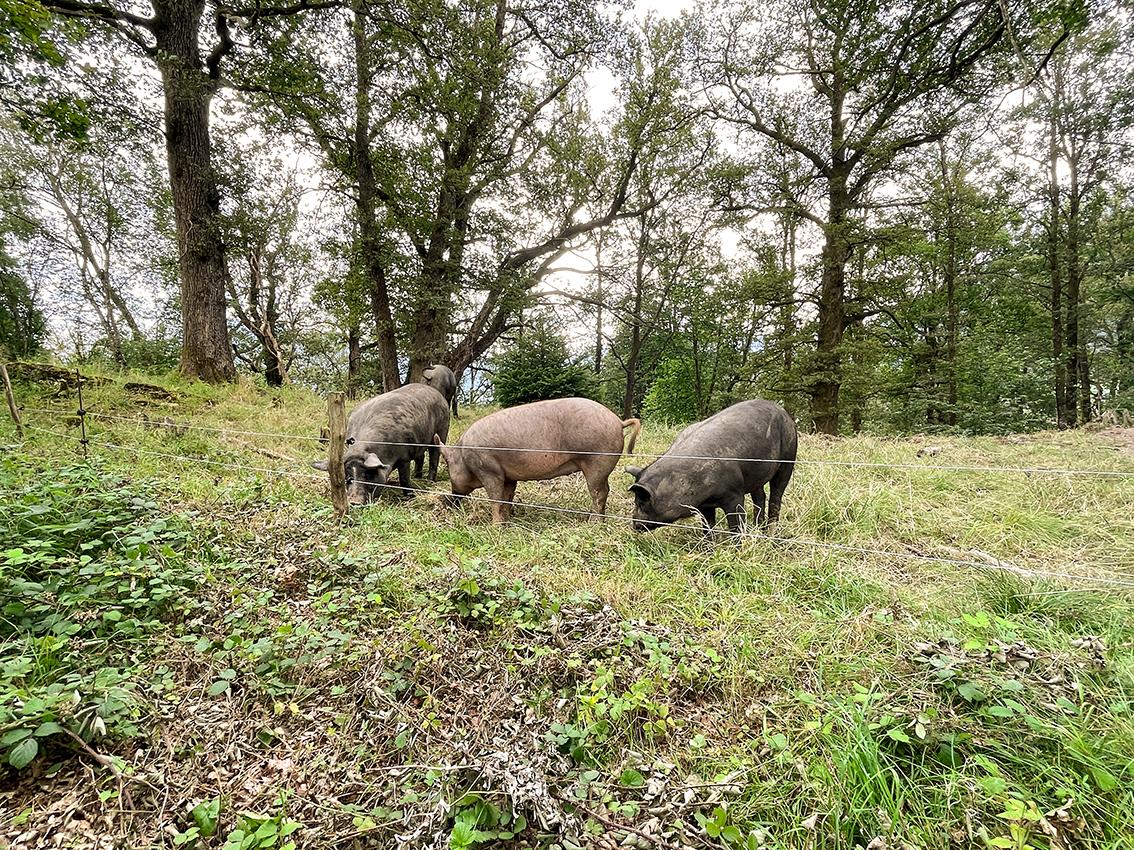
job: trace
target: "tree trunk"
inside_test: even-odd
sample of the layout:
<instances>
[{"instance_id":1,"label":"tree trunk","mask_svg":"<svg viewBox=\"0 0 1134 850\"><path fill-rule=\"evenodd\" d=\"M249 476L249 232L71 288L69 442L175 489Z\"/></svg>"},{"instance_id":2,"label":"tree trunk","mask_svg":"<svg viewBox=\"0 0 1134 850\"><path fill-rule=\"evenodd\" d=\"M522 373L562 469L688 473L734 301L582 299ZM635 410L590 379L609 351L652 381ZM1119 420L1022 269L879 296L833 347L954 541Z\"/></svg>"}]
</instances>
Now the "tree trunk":
<instances>
[{"instance_id":1,"label":"tree trunk","mask_svg":"<svg viewBox=\"0 0 1134 850\"><path fill-rule=\"evenodd\" d=\"M210 104L217 85L203 70L200 54L199 33L204 0L155 0L154 32L163 84L166 145L177 237L181 283L182 343L180 369L186 376L210 382L234 381L236 373L226 316L226 282L225 249L219 224L220 195L211 161Z\"/></svg>"},{"instance_id":2,"label":"tree trunk","mask_svg":"<svg viewBox=\"0 0 1134 850\"><path fill-rule=\"evenodd\" d=\"M357 77L354 134L352 153L357 188L356 207L359 221L361 254L369 286L370 301L378 343L378 352L384 391L390 391L402 386L398 363L396 335L382 253L382 242L377 216L379 205L378 191L369 146L371 109L370 92L373 79L370 48L365 22L366 12L363 0L352 0L352 29Z\"/></svg>"},{"instance_id":3,"label":"tree trunk","mask_svg":"<svg viewBox=\"0 0 1134 850\"><path fill-rule=\"evenodd\" d=\"M958 419L957 405L958 397L957 364L959 315L956 293L958 269L958 231L955 191L956 182L949 170L944 141L939 143L942 184L946 199L945 235L946 239L946 252L943 273L946 304L945 351L946 407L941 423L950 427L956 427Z\"/></svg>"},{"instance_id":4,"label":"tree trunk","mask_svg":"<svg viewBox=\"0 0 1134 850\"><path fill-rule=\"evenodd\" d=\"M940 355L939 344L937 337L937 319L932 317L926 320L923 336L926 351L922 368L925 378L926 408L926 425L931 428L942 424L943 414L940 404L940 399L938 391L938 372Z\"/></svg>"},{"instance_id":5,"label":"tree trunk","mask_svg":"<svg viewBox=\"0 0 1134 850\"><path fill-rule=\"evenodd\" d=\"M1064 343L1065 366L1064 371L1065 387L1064 396L1066 407L1066 424L1070 428L1082 423L1077 420L1080 404L1080 393L1087 389L1079 386L1080 337L1079 318L1081 279L1078 238L1080 202L1075 164L1072 159L1070 166L1065 246L1066 256L1066 273Z\"/></svg>"},{"instance_id":6,"label":"tree trunk","mask_svg":"<svg viewBox=\"0 0 1134 850\"><path fill-rule=\"evenodd\" d=\"M836 436L839 432L839 399L841 388L841 360L840 350L845 322L845 267L851 252L847 231L850 202L847 191L845 174L837 173L831 179L829 199L829 215L822 252L822 275L818 306L818 329L816 354L811 369L811 413L815 431Z\"/></svg>"},{"instance_id":7,"label":"tree trunk","mask_svg":"<svg viewBox=\"0 0 1134 850\"><path fill-rule=\"evenodd\" d=\"M1064 335L1063 326L1063 286L1060 250L1060 191L1058 173L1057 127L1053 116L1049 130L1049 191L1048 195L1049 215L1047 240L1050 289L1050 302L1052 321L1052 351L1055 373L1056 424L1060 428L1068 428L1065 365L1063 354Z\"/></svg>"},{"instance_id":8,"label":"tree trunk","mask_svg":"<svg viewBox=\"0 0 1134 850\"><path fill-rule=\"evenodd\" d=\"M265 380L268 386L279 387L287 383L285 363L277 347L264 346Z\"/></svg>"},{"instance_id":9,"label":"tree trunk","mask_svg":"<svg viewBox=\"0 0 1134 850\"><path fill-rule=\"evenodd\" d=\"M450 291L443 262L439 258L434 262L427 262L422 271L422 285L423 295L413 319L413 334L409 347L409 361L406 379L407 383L414 383L422 380L425 369L443 359L446 348Z\"/></svg>"},{"instance_id":10,"label":"tree trunk","mask_svg":"<svg viewBox=\"0 0 1134 850\"><path fill-rule=\"evenodd\" d=\"M348 368L346 385L348 397L356 398L361 368L361 352L360 329L357 324L352 324L348 329L347 341L348 345Z\"/></svg>"},{"instance_id":11,"label":"tree trunk","mask_svg":"<svg viewBox=\"0 0 1134 850\"><path fill-rule=\"evenodd\" d=\"M634 416L634 409L636 400L638 367L641 351L641 328L636 322L631 329L630 347L626 361L626 382L623 407L623 418L629 418Z\"/></svg>"},{"instance_id":12,"label":"tree trunk","mask_svg":"<svg viewBox=\"0 0 1134 850\"><path fill-rule=\"evenodd\" d=\"M1093 405L1091 387L1090 365L1081 334L1080 335L1081 354L1078 365L1079 369L1080 401L1080 423L1085 424L1093 420Z\"/></svg>"},{"instance_id":13,"label":"tree trunk","mask_svg":"<svg viewBox=\"0 0 1134 850\"><path fill-rule=\"evenodd\" d=\"M642 341L642 322L643 292L645 284L645 261L649 237L645 217L639 223L638 250L635 267L635 278L634 309L631 316L632 321L630 347L625 363L626 381L623 409L623 418L634 417L637 398L637 389L638 369L641 357Z\"/></svg>"},{"instance_id":14,"label":"tree trunk","mask_svg":"<svg viewBox=\"0 0 1134 850\"><path fill-rule=\"evenodd\" d=\"M603 352L603 278L602 263L603 231L600 230L597 238L596 249L596 301L597 307L596 312L595 335L594 374L601 375Z\"/></svg>"}]
</instances>

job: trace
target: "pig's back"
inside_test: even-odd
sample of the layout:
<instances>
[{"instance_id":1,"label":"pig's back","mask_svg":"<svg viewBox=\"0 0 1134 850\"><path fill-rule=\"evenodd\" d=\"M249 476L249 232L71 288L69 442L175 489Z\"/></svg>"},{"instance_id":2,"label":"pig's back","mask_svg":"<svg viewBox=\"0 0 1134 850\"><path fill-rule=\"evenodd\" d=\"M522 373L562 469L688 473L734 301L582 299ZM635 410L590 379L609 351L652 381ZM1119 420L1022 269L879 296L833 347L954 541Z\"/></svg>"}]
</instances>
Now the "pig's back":
<instances>
[{"instance_id":1,"label":"pig's back","mask_svg":"<svg viewBox=\"0 0 1134 850\"><path fill-rule=\"evenodd\" d=\"M766 400L750 400L737 403L698 423L693 424L681 432L667 454L711 458L755 458L765 460L794 460L797 440L794 423L780 405Z\"/></svg>"},{"instance_id":2,"label":"pig's back","mask_svg":"<svg viewBox=\"0 0 1134 850\"><path fill-rule=\"evenodd\" d=\"M357 442L374 441L388 441L392 443L410 443L431 444L434 431L439 430L443 424L441 420L447 418L448 407L445 399L435 388L422 384L410 384L368 400L353 411L348 422L348 437L353 437ZM401 448L412 449L409 445Z\"/></svg>"},{"instance_id":3,"label":"pig's back","mask_svg":"<svg viewBox=\"0 0 1134 850\"><path fill-rule=\"evenodd\" d=\"M622 452L622 421L606 407L589 399L571 398L535 402L495 412L473 424L462 437L461 444L468 447L538 449L558 453Z\"/></svg>"}]
</instances>

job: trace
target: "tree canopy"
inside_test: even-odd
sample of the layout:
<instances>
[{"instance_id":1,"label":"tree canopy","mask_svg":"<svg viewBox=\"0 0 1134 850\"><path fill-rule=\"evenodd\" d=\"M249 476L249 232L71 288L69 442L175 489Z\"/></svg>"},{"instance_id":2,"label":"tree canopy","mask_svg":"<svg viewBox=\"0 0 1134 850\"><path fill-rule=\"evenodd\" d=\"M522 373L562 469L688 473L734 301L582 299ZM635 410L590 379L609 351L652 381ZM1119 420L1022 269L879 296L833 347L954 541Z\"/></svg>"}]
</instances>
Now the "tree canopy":
<instances>
[{"instance_id":1,"label":"tree canopy","mask_svg":"<svg viewBox=\"0 0 1134 850\"><path fill-rule=\"evenodd\" d=\"M471 387L487 371L502 403L546 395L536 376L549 370L622 413L684 422L754 395L780 400L805 426L832 434L863 429L995 432L1079 424L1134 403L1134 232L1130 192L1130 18L1108 3L938 0L895 6L868 0L715 0L669 16L583 0L528 6L496 0L304 0L276 5L154 1L140 6L107 0L0 0L2 285L4 346L20 357L44 346L61 358L101 357L124 367L167 366L172 347L184 374L220 382L249 371L271 386L296 381L368 394L416 380L431 363L446 363Z\"/></svg>"}]
</instances>

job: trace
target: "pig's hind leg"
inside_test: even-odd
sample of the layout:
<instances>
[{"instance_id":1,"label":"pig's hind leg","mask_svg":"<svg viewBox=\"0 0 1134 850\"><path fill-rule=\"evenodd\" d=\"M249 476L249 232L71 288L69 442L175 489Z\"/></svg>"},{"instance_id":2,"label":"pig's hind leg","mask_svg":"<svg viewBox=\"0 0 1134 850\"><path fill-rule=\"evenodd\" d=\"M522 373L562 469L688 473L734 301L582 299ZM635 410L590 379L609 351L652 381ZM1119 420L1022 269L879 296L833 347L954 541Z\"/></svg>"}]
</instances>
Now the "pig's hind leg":
<instances>
[{"instance_id":1,"label":"pig's hind leg","mask_svg":"<svg viewBox=\"0 0 1134 850\"><path fill-rule=\"evenodd\" d=\"M514 512L514 504L517 481L506 479L503 486L503 492L502 496L503 500L506 504L502 506L505 512L506 518L511 518Z\"/></svg>"},{"instance_id":2,"label":"pig's hind leg","mask_svg":"<svg viewBox=\"0 0 1134 850\"><path fill-rule=\"evenodd\" d=\"M582 460L578 465L579 470L582 474L587 484L592 501L592 511L587 519L601 521L605 520L609 491L609 478L618 462L618 457L613 455L593 455ZM621 440L621 431L618 438Z\"/></svg>"},{"instance_id":3,"label":"pig's hind leg","mask_svg":"<svg viewBox=\"0 0 1134 850\"><path fill-rule=\"evenodd\" d=\"M429 462L428 480L431 482L436 482L439 463L441 453L439 448L434 447L429 449L428 448ZM420 466L417 473L420 478Z\"/></svg>"},{"instance_id":4,"label":"pig's hind leg","mask_svg":"<svg viewBox=\"0 0 1134 850\"><path fill-rule=\"evenodd\" d=\"M608 471L604 471L600 474L592 469L588 468L583 470L592 501L592 510L588 519L600 521L604 521L609 493Z\"/></svg>"},{"instance_id":5,"label":"pig's hind leg","mask_svg":"<svg viewBox=\"0 0 1134 850\"><path fill-rule=\"evenodd\" d=\"M794 471L795 463L781 463L778 470L769 483L769 489L768 512L764 527L779 520L783 495Z\"/></svg>"},{"instance_id":6,"label":"pig's hind leg","mask_svg":"<svg viewBox=\"0 0 1134 850\"><path fill-rule=\"evenodd\" d=\"M505 479L496 477L482 477L483 484L487 497L491 503L491 510L494 524L503 524L508 518L511 506L510 502L514 497L516 482L511 482Z\"/></svg>"},{"instance_id":7,"label":"pig's hind leg","mask_svg":"<svg viewBox=\"0 0 1134 850\"><path fill-rule=\"evenodd\" d=\"M754 523L761 528L767 527L765 484L761 483L756 489L751 492L751 496L754 507Z\"/></svg>"}]
</instances>

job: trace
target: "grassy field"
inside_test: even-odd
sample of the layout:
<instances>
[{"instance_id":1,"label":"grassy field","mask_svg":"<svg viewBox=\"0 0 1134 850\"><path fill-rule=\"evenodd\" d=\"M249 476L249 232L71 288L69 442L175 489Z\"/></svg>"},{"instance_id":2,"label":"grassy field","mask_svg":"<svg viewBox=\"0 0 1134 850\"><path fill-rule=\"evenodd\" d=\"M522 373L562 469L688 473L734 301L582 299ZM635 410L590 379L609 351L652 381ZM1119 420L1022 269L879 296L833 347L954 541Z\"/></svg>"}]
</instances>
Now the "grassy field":
<instances>
[{"instance_id":1,"label":"grassy field","mask_svg":"<svg viewBox=\"0 0 1134 850\"><path fill-rule=\"evenodd\" d=\"M21 445L10 423L0 423L0 759L0 846L266 848L436 847L885 848L1134 848L1134 478L930 469L931 465L1134 470L1126 433L1044 433L1014 438L802 439L800 458L902 466L799 465L772 535L707 545L695 526L636 536L618 516L629 515L628 477L617 471L606 524L538 508L590 506L582 480L521 484L515 521L495 528L483 502L449 510L427 489L411 501L382 500L337 524L313 461L326 406L310 393L163 383L176 397L169 401L111 379L86 388L91 459L81 458L73 391L36 383L16 386L30 431ZM643 455L664 451L677 430L646 423L638 448ZM481 412L470 411L454 424L456 435Z\"/></svg>"}]
</instances>

